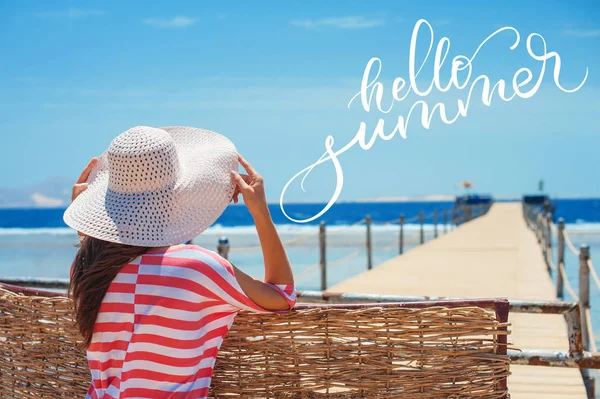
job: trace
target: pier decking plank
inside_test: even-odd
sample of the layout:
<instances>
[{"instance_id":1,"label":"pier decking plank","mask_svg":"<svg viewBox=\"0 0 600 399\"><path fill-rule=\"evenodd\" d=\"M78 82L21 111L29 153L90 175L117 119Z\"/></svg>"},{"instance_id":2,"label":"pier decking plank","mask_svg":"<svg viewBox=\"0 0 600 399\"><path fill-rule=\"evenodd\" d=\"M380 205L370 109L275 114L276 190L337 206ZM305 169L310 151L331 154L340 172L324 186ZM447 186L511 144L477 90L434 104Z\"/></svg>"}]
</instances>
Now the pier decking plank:
<instances>
[{"instance_id":1,"label":"pier decking plank","mask_svg":"<svg viewBox=\"0 0 600 399\"><path fill-rule=\"evenodd\" d=\"M523 218L521 203L496 203L486 215L466 223L451 233L426 243L371 270L358 275L330 288L328 292L356 292L386 294L464 297L505 297L513 299L547 300L556 299L555 290L545 265L541 251L533 232L528 229ZM575 369L512 365L508 384L512 399L587 399L580 371ZM509 318L512 333L508 340L515 348L568 350L566 323L562 315L511 314Z\"/></svg>"}]
</instances>

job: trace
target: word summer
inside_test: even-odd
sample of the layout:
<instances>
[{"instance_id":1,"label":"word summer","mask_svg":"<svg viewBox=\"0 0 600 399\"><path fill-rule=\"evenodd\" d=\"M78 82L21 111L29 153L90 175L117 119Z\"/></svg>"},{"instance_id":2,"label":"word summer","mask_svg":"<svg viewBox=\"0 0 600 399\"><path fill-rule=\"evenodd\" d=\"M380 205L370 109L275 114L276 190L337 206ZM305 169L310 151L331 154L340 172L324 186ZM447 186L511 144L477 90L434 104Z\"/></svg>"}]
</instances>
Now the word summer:
<instances>
[{"instance_id":1,"label":"word summer","mask_svg":"<svg viewBox=\"0 0 600 399\"><path fill-rule=\"evenodd\" d=\"M472 65L480 50L494 37L501 34L512 34L515 39L508 49L515 50L521 42L521 36L517 29L507 26L497 30L484 39L471 56L459 55L452 58L450 79L446 82L441 82L440 73L450 50L450 38L442 37L437 43L433 65L433 78L427 87L417 85L417 78L429 58L434 45L434 30L427 20L421 19L416 23L412 33L410 44L408 72L408 81L401 77L395 78L388 96L393 98L388 108L383 105L386 92L384 85L378 80L382 69L382 61L375 57L369 60L364 71L359 92L350 100L348 107L359 98L363 109L368 113L374 109L386 115L392 110L394 103L405 100L411 92L416 96L426 98L434 89L442 93L454 89L467 91L466 99L457 99L456 115L448 115L446 105L441 101L430 107L426 100L416 100L407 114L398 116L397 121L391 128L385 125L383 117L379 119L368 138L367 122L361 122L356 134L350 142L338 149L334 149L334 137L328 136L325 140L325 152L317 161L298 172L285 185L280 196L280 206L283 213L289 220L299 223L310 222L320 217L336 202L343 188L344 176L339 156L357 144L364 150L369 150L379 138L386 141L398 135L406 139L409 120L414 113L420 113L420 123L427 130L436 114L444 124L452 124L460 117L466 117L475 87L480 86L482 103L490 108L495 92L500 100L508 102L517 97L525 99L533 97L539 89L546 72L547 62L553 58L552 77L555 85L562 91L569 93L579 90L587 80L588 69L579 85L570 89L565 88L560 84L561 58L557 52L547 50L546 42L543 36L537 33L532 33L528 36L525 44L529 57L540 63L537 75L530 68L522 67L515 72L510 84L501 78L493 84L488 76L482 74L472 80ZM336 175L336 182L333 195L324 208L316 215L303 219L294 219L286 213L284 203L285 193L292 183L302 176L300 184L303 191L305 180L315 167L327 162L332 162ZM427 55L418 66L415 60L417 47L421 44L423 30L427 31L429 39ZM539 43L540 51L534 51L532 43L535 38Z\"/></svg>"}]
</instances>

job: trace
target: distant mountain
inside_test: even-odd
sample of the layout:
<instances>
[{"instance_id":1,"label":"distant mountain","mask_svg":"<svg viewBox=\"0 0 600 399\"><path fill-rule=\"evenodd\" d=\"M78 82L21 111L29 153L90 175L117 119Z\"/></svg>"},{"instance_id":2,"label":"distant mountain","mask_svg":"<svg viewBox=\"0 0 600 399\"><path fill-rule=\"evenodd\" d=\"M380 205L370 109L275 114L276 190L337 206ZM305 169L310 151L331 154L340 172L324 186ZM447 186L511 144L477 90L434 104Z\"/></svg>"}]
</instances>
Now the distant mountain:
<instances>
[{"instance_id":1,"label":"distant mountain","mask_svg":"<svg viewBox=\"0 0 600 399\"><path fill-rule=\"evenodd\" d=\"M70 203L72 187L73 183L70 178L58 177L54 177L46 180L38 184L28 186L21 188L0 188L0 208L17 207L26 207L30 208L39 207L65 207Z\"/></svg>"}]
</instances>

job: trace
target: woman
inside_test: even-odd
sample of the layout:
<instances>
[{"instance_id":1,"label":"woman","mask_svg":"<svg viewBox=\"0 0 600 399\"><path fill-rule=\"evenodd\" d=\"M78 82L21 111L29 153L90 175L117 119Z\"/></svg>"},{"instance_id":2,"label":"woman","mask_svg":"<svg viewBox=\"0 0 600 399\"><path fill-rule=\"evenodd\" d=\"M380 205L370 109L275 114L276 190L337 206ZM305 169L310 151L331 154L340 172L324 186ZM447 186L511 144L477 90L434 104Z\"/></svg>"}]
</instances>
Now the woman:
<instances>
[{"instance_id":1,"label":"woman","mask_svg":"<svg viewBox=\"0 0 600 399\"><path fill-rule=\"evenodd\" d=\"M181 127L152 128L134 127L115 138L106 152L91 161L73 188L73 202L64 214L64 221L79 232L82 240L71 271L70 292L74 300L77 325L83 337L92 378L86 399L164 398L179 399L197 399L207 397L217 352L238 311L268 312L289 310L295 303L293 277L287 256L269 213L261 176L239 155L231 142L220 134L200 129ZM231 201L237 204L239 193L253 218L263 251L265 267L265 282L252 278L212 251L193 245L184 244L212 225ZM237 173L239 161L248 174Z\"/></svg>"}]
</instances>

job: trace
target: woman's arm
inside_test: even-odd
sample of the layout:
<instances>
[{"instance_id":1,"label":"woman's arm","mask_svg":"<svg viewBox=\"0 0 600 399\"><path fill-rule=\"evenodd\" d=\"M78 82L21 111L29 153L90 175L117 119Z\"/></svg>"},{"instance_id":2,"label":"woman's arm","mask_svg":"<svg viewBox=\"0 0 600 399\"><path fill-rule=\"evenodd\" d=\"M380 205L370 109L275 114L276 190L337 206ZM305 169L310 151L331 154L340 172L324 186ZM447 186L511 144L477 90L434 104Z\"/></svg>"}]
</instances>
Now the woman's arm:
<instances>
[{"instance_id":1,"label":"woman's arm","mask_svg":"<svg viewBox=\"0 0 600 399\"><path fill-rule=\"evenodd\" d=\"M233 202L237 202L237 193L242 194L245 203L254 220L261 246L265 265L265 282L258 281L238 269L234 268L236 278L247 296L263 308L271 310L282 310L289 309L288 301L268 283L275 285L294 285L294 280L292 270L284 248L271 217L267 204L263 179L243 157L239 156L239 161L248 174L241 176L237 171L232 171L232 176L238 187Z\"/></svg>"}]
</instances>

